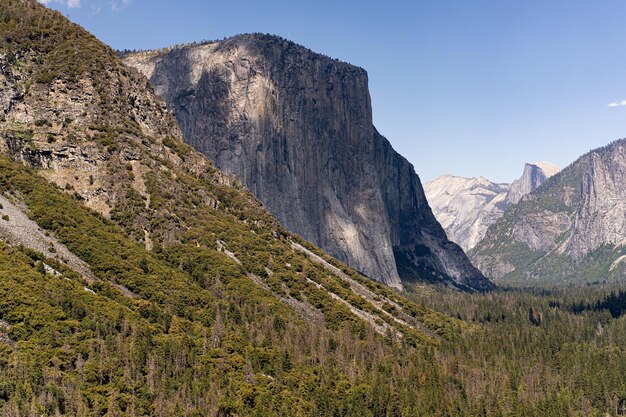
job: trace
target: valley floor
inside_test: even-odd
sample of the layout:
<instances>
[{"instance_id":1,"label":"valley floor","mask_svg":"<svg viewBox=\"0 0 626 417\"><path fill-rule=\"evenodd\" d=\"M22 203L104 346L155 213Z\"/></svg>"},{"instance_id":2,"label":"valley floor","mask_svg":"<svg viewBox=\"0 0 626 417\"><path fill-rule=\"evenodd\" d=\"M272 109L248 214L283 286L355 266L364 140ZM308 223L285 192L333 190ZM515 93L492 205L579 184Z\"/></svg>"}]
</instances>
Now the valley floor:
<instances>
[{"instance_id":1,"label":"valley floor","mask_svg":"<svg viewBox=\"0 0 626 417\"><path fill-rule=\"evenodd\" d=\"M622 286L598 286L552 289L530 289L510 288L487 294L468 294L441 292L434 296L421 290L412 295L415 300L439 311L444 311L461 319L480 324L483 330L472 334L465 333L458 338L445 343L437 354L437 379L446 402L457 396L467 402L471 410L445 410L441 415L539 416L617 416L626 414L626 318L622 316L626 311L626 287Z\"/></svg>"}]
</instances>

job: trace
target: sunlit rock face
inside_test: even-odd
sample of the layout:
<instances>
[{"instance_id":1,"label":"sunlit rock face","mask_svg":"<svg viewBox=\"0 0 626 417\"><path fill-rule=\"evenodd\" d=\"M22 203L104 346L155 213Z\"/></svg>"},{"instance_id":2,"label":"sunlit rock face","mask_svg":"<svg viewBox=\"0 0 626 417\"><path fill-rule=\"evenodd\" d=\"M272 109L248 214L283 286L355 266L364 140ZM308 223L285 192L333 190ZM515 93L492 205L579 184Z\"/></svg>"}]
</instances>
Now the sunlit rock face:
<instances>
[{"instance_id":1,"label":"sunlit rock face","mask_svg":"<svg viewBox=\"0 0 626 417\"><path fill-rule=\"evenodd\" d=\"M538 162L525 164L524 170L522 176L511 184L509 191L506 198L509 203L514 204L518 202L523 196L531 192L544 183L547 179L560 171L560 168L553 164L548 162Z\"/></svg>"},{"instance_id":2,"label":"sunlit rock face","mask_svg":"<svg viewBox=\"0 0 626 417\"><path fill-rule=\"evenodd\" d=\"M626 251L626 140L622 139L587 153L548 180L540 187L521 198L517 204L511 206L503 216L489 228L484 238L471 252L473 258L487 275L495 279L523 282L546 281L550 282L613 281L624 281L626 277L626 266L623 261Z\"/></svg>"},{"instance_id":3,"label":"sunlit rock face","mask_svg":"<svg viewBox=\"0 0 626 417\"><path fill-rule=\"evenodd\" d=\"M411 164L393 150L389 143L373 126L367 73L363 69L332 59L280 38L266 35L241 35L224 41L178 47L163 51L132 54L125 58L126 64L137 68L149 77L157 93L163 97L176 115L186 141L212 159L220 169L238 176L250 190L285 226L372 278L396 287L402 287L402 280L424 280L443 283L469 290L490 288L491 284L471 264L461 249L449 241L428 206L420 181Z\"/></svg>"},{"instance_id":4,"label":"sunlit rock face","mask_svg":"<svg viewBox=\"0 0 626 417\"><path fill-rule=\"evenodd\" d=\"M488 227L503 214L508 204L506 198L510 185L494 183L484 178L466 178L449 175L442 175L424 185L425 193L435 215L446 231L448 238L457 243L466 251L474 247L483 236Z\"/></svg>"},{"instance_id":5,"label":"sunlit rock face","mask_svg":"<svg viewBox=\"0 0 626 417\"><path fill-rule=\"evenodd\" d=\"M445 230L449 239L460 245L465 251L469 251L484 237L488 227L502 216L510 204L515 204L524 196L543 184L548 178L559 172L560 168L548 162L538 162L536 163L526 163L522 176L511 184L503 183L494 183L485 178L468 178L446 175L438 177L424 184L425 193L434 214Z\"/></svg>"}]
</instances>

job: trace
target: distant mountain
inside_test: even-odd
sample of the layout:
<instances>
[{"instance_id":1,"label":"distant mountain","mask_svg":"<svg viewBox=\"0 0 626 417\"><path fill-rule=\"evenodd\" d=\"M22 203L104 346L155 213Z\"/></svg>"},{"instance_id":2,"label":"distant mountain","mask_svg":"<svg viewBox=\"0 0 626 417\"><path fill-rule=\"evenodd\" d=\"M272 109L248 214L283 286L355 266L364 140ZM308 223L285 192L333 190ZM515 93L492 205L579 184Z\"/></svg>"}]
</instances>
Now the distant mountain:
<instances>
[{"instance_id":1,"label":"distant mountain","mask_svg":"<svg viewBox=\"0 0 626 417\"><path fill-rule=\"evenodd\" d=\"M431 212L418 177L410 163L393 149L390 144L373 126L367 73L362 69L324 56L276 36L252 34L236 36L222 41L126 55L124 63L142 71L175 113L186 141L209 157L220 169L237 176L282 224L373 279L400 288L403 282L423 281L448 285L470 291L488 289L493 286L469 261L461 249L449 240Z\"/></svg>"},{"instance_id":2,"label":"distant mountain","mask_svg":"<svg viewBox=\"0 0 626 417\"><path fill-rule=\"evenodd\" d=\"M550 177L559 172L561 168L549 162L537 162L535 163L526 163L524 169L522 176L511 184L506 199L509 204L515 204L524 196L537 188L541 185Z\"/></svg>"},{"instance_id":3,"label":"distant mountain","mask_svg":"<svg viewBox=\"0 0 626 417\"><path fill-rule=\"evenodd\" d=\"M544 183L546 179L558 172L560 168L548 162L526 163L522 176L511 184L492 182L482 177L478 178L468 178L444 175L424 184L424 189L426 196L434 214L446 231L449 239L459 244L465 251L469 251L483 238L488 227L501 217L510 204L518 202L521 197L529 193Z\"/></svg>"},{"instance_id":4,"label":"distant mountain","mask_svg":"<svg viewBox=\"0 0 626 417\"><path fill-rule=\"evenodd\" d=\"M466 178L449 175L444 175L424 184L424 188L427 198L435 216L446 231L449 239L457 243L466 251L472 248L484 235L485 230L502 215L507 206L506 197L509 190L509 184L500 184L494 183L482 177L478 178Z\"/></svg>"},{"instance_id":5,"label":"distant mountain","mask_svg":"<svg viewBox=\"0 0 626 417\"><path fill-rule=\"evenodd\" d=\"M490 227L484 238L471 252L472 258L488 276L494 279L527 283L540 281L553 283L564 282L622 280L626 279L626 269L624 265L626 236L626 140L622 139L602 148L591 151L554 176L547 180L545 184L523 198Z\"/></svg>"}]
</instances>

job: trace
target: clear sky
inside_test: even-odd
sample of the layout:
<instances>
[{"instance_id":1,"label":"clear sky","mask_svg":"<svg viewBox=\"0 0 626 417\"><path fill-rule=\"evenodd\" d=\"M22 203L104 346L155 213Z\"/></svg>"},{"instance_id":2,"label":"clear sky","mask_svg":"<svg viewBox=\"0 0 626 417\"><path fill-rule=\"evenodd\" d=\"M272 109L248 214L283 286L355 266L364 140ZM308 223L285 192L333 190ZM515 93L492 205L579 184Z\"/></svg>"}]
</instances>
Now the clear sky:
<instances>
[{"instance_id":1,"label":"clear sky","mask_svg":"<svg viewBox=\"0 0 626 417\"><path fill-rule=\"evenodd\" d=\"M277 34L325 54L365 68L368 72L375 125L414 166L424 182L444 173L466 176L484 176L495 181L511 181L521 174L524 162L547 160L564 167L586 151L626 136L626 90L626 0L585 1L573 0L431 0L427 1L309 0L39 0L59 10L116 49L148 49L204 39L217 39L245 32L260 32Z\"/></svg>"}]
</instances>

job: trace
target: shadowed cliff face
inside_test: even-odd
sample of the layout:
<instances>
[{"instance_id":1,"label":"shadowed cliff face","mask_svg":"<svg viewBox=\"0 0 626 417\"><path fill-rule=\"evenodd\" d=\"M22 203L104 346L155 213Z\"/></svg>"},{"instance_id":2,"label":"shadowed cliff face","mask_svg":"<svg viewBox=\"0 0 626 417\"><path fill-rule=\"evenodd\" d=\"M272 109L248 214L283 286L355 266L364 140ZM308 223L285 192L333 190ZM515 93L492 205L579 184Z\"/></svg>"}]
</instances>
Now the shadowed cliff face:
<instances>
[{"instance_id":1,"label":"shadowed cliff face","mask_svg":"<svg viewBox=\"0 0 626 417\"><path fill-rule=\"evenodd\" d=\"M405 282L424 281L435 283L448 283L452 281L454 286L466 290L486 290L492 287L491 282L485 279L482 275L469 261L460 247L447 239L445 232L435 218L428 204L420 181L411 164L394 150L389 142L375 130L376 152L375 170L380 173L379 185L383 192L387 220L390 230L389 238L393 247L397 268L400 276Z\"/></svg>"},{"instance_id":2,"label":"shadowed cliff face","mask_svg":"<svg viewBox=\"0 0 626 417\"><path fill-rule=\"evenodd\" d=\"M244 35L219 42L173 49L162 53L150 52L131 55L124 61L145 73L176 114L186 141L215 161L218 167L241 178L246 185L284 225L372 278L400 288L402 279L442 282L463 288L486 289L491 285L471 264L459 248L450 243L428 207L420 182L411 165L393 150L388 142L373 127L367 75L364 70L314 53L302 47L275 37L258 35Z\"/></svg>"}]
</instances>

